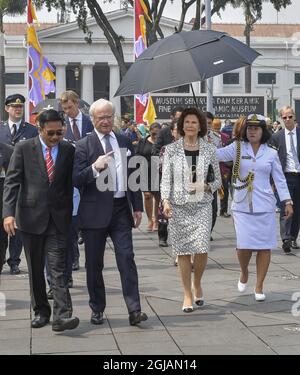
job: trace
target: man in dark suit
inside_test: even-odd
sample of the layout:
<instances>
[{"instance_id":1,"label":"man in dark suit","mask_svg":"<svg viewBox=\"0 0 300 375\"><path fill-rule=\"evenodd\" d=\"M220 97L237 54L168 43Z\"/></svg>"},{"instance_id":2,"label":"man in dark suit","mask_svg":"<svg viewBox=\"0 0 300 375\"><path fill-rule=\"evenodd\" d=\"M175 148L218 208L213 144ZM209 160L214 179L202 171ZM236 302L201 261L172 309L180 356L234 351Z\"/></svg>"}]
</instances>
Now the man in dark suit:
<instances>
[{"instance_id":1,"label":"man in dark suit","mask_svg":"<svg viewBox=\"0 0 300 375\"><path fill-rule=\"evenodd\" d=\"M282 247L285 253L291 253L291 248L296 249L300 248L297 243L297 238L299 233L300 221L300 151L300 129L296 127L294 111L292 107L287 106L280 109L280 116L284 123L285 127L272 135L272 143L277 147L279 156L293 203L294 214L291 219L285 221L284 205L282 205L280 215L280 227L281 237L283 242Z\"/></svg>"},{"instance_id":2,"label":"man in dark suit","mask_svg":"<svg viewBox=\"0 0 300 375\"><path fill-rule=\"evenodd\" d=\"M143 207L141 191L132 191L127 183L131 170L127 170L127 157L135 152L129 139L112 131L114 116L114 108L112 103L102 98L91 105L90 112L95 130L85 138L77 142L76 146L73 175L73 181L75 186L80 189L82 194L78 212L79 226L83 231L85 246L87 273L87 284L90 298L89 303L92 311L91 324L102 324L104 311L106 306L105 287L102 273L103 267L103 259L107 236L110 236L114 244L116 259L121 278L123 296L128 309L130 325L135 325L147 319L147 315L141 311L138 283L138 276L134 258L132 239L132 227L138 227L141 221ZM127 171L127 179L123 178Z\"/></svg>"},{"instance_id":3,"label":"man in dark suit","mask_svg":"<svg viewBox=\"0 0 300 375\"><path fill-rule=\"evenodd\" d=\"M89 117L82 113L79 108L79 97L76 92L70 90L66 90L60 97L61 104L65 115L65 120L67 127L65 138L71 142L75 142L84 137L92 132L94 128L92 123ZM72 224L71 233L72 238L69 240L72 244L72 252L71 257L73 261L72 268L74 271L79 269L79 255L78 242L82 245L83 241L81 234L78 239L79 232L76 226L76 219L74 219Z\"/></svg>"},{"instance_id":4,"label":"man in dark suit","mask_svg":"<svg viewBox=\"0 0 300 375\"><path fill-rule=\"evenodd\" d=\"M65 115L65 120L67 127L65 138L70 141L77 141L83 138L88 134L92 132L94 128L92 123L89 117L82 113L79 108L79 97L76 92L70 90L66 90L60 97L61 105Z\"/></svg>"},{"instance_id":5,"label":"man in dark suit","mask_svg":"<svg viewBox=\"0 0 300 375\"><path fill-rule=\"evenodd\" d=\"M5 109L8 114L8 120L0 124L0 142L2 142L13 146L17 143L24 140L36 137L38 133L36 127L28 123L23 120L25 97L19 94L14 94L7 97L5 101ZM9 258L7 262L10 267L10 274L19 274L20 272L19 268L21 251L22 251L22 243L18 231L16 231L16 235L10 238L9 245Z\"/></svg>"},{"instance_id":6,"label":"man in dark suit","mask_svg":"<svg viewBox=\"0 0 300 375\"><path fill-rule=\"evenodd\" d=\"M0 274L1 274L5 261L6 251L8 244L8 238L7 234L4 229L2 219L2 209L3 189L4 181L8 167L10 158L13 151L13 147L6 144L0 142Z\"/></svg>"},{"instance_id":7,"label":"man in dark suit","mask_svg":"<svg viewBox=\"0 0 300 375\"><path fill-rule=\"evenodd\" d=\"M14 235L16 227L20 230L28 266L31 290L31 301L35 315L31 324L32 328L39 328L49 323L51 309L47 299L44 272L45 256L47 255L53 285L54 297L52 331L60 331L77 328L79 322L78 318L71 318L72 310L71 298L64 281L64 276L66 252L66 243L72 212L72 197L73 193L72 178L74 147L67 142L62 141L64 134L63 120L57 111L49 110L42 113L39 117L39 136L17 144L11 159L4 184L3 207L4 228L9 235Z\"/></svg>"}]
</instances>

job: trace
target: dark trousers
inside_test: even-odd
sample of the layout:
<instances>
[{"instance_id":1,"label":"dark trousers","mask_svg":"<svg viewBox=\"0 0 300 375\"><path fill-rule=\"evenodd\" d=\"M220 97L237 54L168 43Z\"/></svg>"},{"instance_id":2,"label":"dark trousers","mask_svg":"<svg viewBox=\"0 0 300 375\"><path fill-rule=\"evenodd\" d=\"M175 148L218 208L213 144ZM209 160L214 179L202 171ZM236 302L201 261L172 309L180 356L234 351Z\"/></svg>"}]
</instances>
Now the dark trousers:
<instances>
[{"instance_id":1,"label":"dark trousers","mask_svg":"<svg viewBox=\"0 0 300 375\"><path fill-rule=\"evenodd\" d=\"M281 204L280 221L280 231L282 240L297 240L299 232L300 222L300 173L297 174L285 173L288 188L292 199L294 204L293 207L294 213L292 217L288 220L283 219L285 207L284 203Z\"/></svg>"},{"instance_id":2,"label":"dark trousers","mask_svg":"<svg viewBox=\"0 0 300 375\"><path fill-rule=\"evenodd\" d=\"M71 317L72 313L72 304L70 295L64 279L66 252L66 236L53 229L53 223L50 227L44 234L39 235L23 232L21 234L28 266L31 294L31 303L36 316L39 314L46 317L50 317L51 313L51 308L47 299L44 273L45 257L47 256L48 265L52 283L54 304L53 302L53 322L60 318L64 318Z\"/></svg>"},{"instance_id":3,"label":"dark trousers","mask_svg":"<svg viewBox=\"0 0 300 375\"><path fill-rule=\"evenodd\" d=\"M98 229L83 229L83 233L85 244L85 249L87 273L87 284L89 295L89 305L94 312L103 312L106 306L105 287L102 271L104 266L103 260L107 236L111 237L114 246L117 265L120 274L123 296L129 313L135 311L141 310L138 286L138 275L134 259L134 255L132 241L132 231L130 214L126 198L114 199L114 205L112 218L109 227Z\"/></svg>"},{"instance_id":4,"label":"dark trousers","mask_svg":"<svg viewBox=\"0 0 300 375\"><path fill-rule=\"evenodd\" d=\"M72 278L72 266L74 262L79 260L79 256L78 237L78 220L77 216L72 216L72 220L68 236L67 245L66 269L66 280L68 283L68 280Z\"/></svg>"},{"instance_id":5,"label":"dark trousers","mask_svg":"<svg viewBox=\"0 0 300 375\"><path fill-rule=\"evenodd\" d=\"M0 273L2 270L3 266L5 263L6 250L8 245L8 236L4 229L2 222L2 220L1 219L0 228Z\"/></svg>"},{"instance_id":6,"label":"dark trousers","mask_svg":"<svg viewBox=\"0 0 300 375\"><path fill-rule=\"evenodd\" d=\"M226 177L222 176L222 183L223 187L224 195L223 199L220 199L220 215L221 215L228 212L228 205L229 193L229 189L230 175L226 175Z\"/></svg>"},{"instance_id":7,"label":"dark trousers","mask_svg":"<svg viewBox=\"0 0 300 375\"><path fill-rule=\"evenodd\" d=\"M72 216L72 220L69 231L67 240L66 263L65 271L64 274L65 281L67 284L69 280L72 279L72 266L75 261L79 259L78 238L78 223L77 216ZM52 289L52 285L51 276L48 262L46 257L45 265L45 269L47 281L50 289Z\"/></svg>"},{"instance_id":8,"label":"dark trousers","mask_svg":"<svg viewBox=\"0 0 300 375\"><path fill-rule=\"evenodd\" d=\"M8 265L11 267L15 265L19 265L21 261L20 256L21 256L22 248L22 241L20 232L17 229L15 236L11 236L9 240L9 258L7 261Z\"/></svg>"},{"instance_id":9,"label":"dark trousers","mask_svg":"<svg viewBox=\"0 0 300 375\"><path fill-rule=\"evenodd\" d=\"M218 193L216 190L213 194L212 209L212 225L211 230L212 232L215 225L217 216L218 206Z\"/></svg>"},{"instance_id":10,"label":"dark trousers","mask_svg":"<svg viewBox=\"0 0 300 375\"><path fill-rule=\"evenodd\" d=\"M168 235L168 222L164 223L158 222L158 236L159 240L166 241L167 243Z\"/></svg>"}]
</instances>

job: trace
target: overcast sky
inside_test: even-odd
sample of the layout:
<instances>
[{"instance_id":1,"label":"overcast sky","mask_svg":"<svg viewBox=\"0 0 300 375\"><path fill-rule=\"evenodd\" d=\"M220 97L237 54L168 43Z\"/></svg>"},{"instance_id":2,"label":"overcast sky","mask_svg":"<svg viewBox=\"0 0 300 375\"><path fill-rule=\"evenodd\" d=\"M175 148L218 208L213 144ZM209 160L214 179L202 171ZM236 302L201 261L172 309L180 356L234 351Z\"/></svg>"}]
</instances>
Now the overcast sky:
<instances>
[{"instance_id":1,"label":"overcast sky","mask_svg":"<svg viewBox=\"0 0 300 375\"><path fill-rule=\"evenodd\" d=\"M292 0L292 5L288 6L286 9L281 11L277 14L271 4L263 4L263 15L261 23L300 23L300 0ZM234 23L243 23L244 19L242 9L234 9L228 6L225 11L221 13L221 19L217 16L213 16L213 22ZM181 0L174 0L172 5L170 0L168 1L163 15L170 18L179 19L180 15L180 8ZM57 11L53 10L50 14L46 9L38 13L39 22L56 22L57 18ZM106 4L102 6L105 11L110 11L120 9L119 0L114 0L112 4ZM17 17L11 18L5 17L5 22L26 22L26 16L22 17ZM191 7L194 9L189 12L186 21L189 21L193 16L194 18L195 7ZM99 3L103 4L103 1L99 0Z\"/></svg>"}]
</instances>

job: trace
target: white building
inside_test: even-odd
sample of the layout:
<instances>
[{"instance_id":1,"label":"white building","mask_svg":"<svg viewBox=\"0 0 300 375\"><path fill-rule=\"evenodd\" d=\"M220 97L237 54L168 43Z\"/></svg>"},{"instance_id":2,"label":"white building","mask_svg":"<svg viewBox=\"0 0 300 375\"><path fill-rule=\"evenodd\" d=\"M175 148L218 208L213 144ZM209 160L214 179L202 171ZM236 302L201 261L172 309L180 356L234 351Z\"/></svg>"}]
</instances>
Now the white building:
<instances>
[{"instance_id":1,"label":"white building","mask_svg":"<svg viewBox=\"0 0 300 375\"><path fill-rule=\"evenodd\" d=\"M102 31L93 18L87 22L92 33L92 45L85 43L83 31L79 30L76 22L56 25L47 24L41 25L42 30L37 33L44 53L56 69L56 96L60 95L65 89L75 89L83 99L90 103L103 96L116 104L117 114L121 114L121 98L112 98L120 82L120 75L119 68ZM300 34L300 25L275 24L256 24L251 37L251 46L262 55L254 61L252 68L252 96L264 96L267 104L265 108L265 116L271 112L272 82L273 80L273 91L274 105L277 109L284 105L292 104L300 119L300 60L299 56ZM24 38L26 31L26 24L6 24L6 50L7 94L19 92L27 97L26 80L27 63L24 43ZM107 18L117 33L124 38L123 46L125 61L129 64L133 62L133 46L134 24L132 11L118 10L106 14ZM242 68L214 78L214 95L235 95L239 96L244 94L244 69ZM226 32L232 36L244 41L243 33L244 25L236 24L214 24L213 29ZM162 18L161 27L165 36L172 34L179 22L166 18ZM194 83L194 87L197 95L205 92L204 84ZM181 92L186 92L190 90L186 85ZM192 26L185 24L185 30L190 30Z\"/></svg>"}]
</instances>

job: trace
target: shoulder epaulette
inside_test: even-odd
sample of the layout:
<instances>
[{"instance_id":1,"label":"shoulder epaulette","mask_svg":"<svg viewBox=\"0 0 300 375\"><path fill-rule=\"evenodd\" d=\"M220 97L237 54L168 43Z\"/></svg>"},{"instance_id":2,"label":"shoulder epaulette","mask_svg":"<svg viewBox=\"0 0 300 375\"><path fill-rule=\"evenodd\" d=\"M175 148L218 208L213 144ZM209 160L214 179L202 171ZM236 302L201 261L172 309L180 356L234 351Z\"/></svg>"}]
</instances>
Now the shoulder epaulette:
<instances>
[{"instance_id":1,"label":"shoulder epaulette","mask_svg":"<svg viewBox=\"0 0 300 375\"><path fill-rule=\"evenodd\" d=\"M274 149L274 150L278 151L278 148L272 144L268 144L269 147Z\"/></svg>"}]
</instances>

